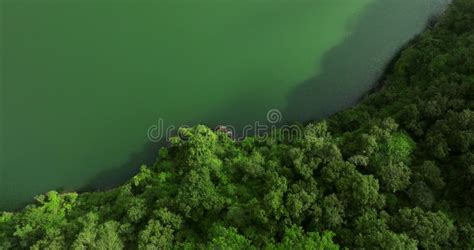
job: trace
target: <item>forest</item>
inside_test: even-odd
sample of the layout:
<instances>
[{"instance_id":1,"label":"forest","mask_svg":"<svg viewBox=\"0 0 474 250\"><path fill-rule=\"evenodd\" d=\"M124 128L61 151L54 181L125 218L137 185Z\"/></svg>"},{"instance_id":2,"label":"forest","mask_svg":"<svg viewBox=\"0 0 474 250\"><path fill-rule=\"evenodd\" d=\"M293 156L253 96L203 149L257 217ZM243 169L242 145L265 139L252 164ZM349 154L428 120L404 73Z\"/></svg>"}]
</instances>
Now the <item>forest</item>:
<instances>
[{"instance_id":1,"label":"forest","mask_svg":"<svg viewBox=\"0 0 474 250\"><path fill-rule=\"evenodd\" d=\"M203 125L180 130L181 137L173 137L169 147L160 148L155 165L141 167L141 171L123 185L107 191L79 193L61 193L54 191L35 197L36 202L18 211L0 213L0 249L250 249L337 249L341 248L372 249L474 249L474 0L454 0L445 13L407 46L387 71L379 90L367 95L359 104L321 121L299 125L304 133L296 137L276 131L265 139L249 137L241 141L233 141L226 133L216 132Z\"/></svg>"}]
</instances>

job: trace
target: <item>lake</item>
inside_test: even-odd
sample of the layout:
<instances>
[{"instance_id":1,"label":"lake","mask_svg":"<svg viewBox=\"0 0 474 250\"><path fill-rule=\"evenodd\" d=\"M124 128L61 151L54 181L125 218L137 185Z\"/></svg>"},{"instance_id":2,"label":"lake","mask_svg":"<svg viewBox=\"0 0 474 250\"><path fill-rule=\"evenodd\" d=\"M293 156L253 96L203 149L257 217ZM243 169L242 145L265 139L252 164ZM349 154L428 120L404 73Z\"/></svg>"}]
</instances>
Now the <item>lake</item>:
<instances>
[{"instance_id":1,"label":"lake","mask_svg":"<svg viewBox=\"0 0 474 250\"><path fill-rule=\"evenodd\" d=\"M441 0L152 0L0 0L1 29L0 40L1 63L0 114L0 210L16 209L31 201L34 196L52 189L67 191L110 188L129 178L141 164L153 162L160 143L150 142L150 128L200 124L210 125L229 124L239 127L259 121L265 122L268 109L279 109L282 121L303 121L321 118L351 105L369 90L398 49L423 29L431 16L441 12L448 2Z\"/></svg>"}]
</instances>

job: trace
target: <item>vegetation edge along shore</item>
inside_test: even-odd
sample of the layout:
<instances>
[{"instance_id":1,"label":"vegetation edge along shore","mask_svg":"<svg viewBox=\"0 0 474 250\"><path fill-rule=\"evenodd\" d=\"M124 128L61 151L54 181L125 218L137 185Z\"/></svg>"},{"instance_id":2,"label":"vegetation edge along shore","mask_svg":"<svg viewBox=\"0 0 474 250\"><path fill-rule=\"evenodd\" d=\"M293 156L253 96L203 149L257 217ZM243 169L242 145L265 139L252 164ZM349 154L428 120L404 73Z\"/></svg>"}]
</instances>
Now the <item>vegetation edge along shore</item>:
<instances>
[{"instance_id":1,"label":"vegetation edge along shore","mask_svg":"<svg viewBox=\"0 0 474 250\"><path fill-rule=\"evenodd\" d=\"M71 193L60 194L54 191L36 197L37 202L19 211L0 213L0 249L119 249L123 248L140 249L337 249L341 248L390 249L474 249L474 0L454 0L435 26L430 26L402 53L385 79L385 87L351 108L322 121L301 126L303 134L295 136L278 131L263 140L251 137L236 143L224 133L217 133L204 126L181 130L188 140L173 137L171 146L160 150L155 165L142 167L140 172L120 187L103 192Z\"/></svg>"}]
</instances>

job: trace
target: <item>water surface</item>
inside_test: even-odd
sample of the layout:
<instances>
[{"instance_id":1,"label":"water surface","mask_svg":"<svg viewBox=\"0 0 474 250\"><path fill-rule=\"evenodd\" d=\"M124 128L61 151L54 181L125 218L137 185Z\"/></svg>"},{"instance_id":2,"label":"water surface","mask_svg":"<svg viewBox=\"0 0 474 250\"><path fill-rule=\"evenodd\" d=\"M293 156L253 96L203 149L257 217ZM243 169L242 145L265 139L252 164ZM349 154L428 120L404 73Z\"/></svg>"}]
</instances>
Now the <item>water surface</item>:
<instances>
[{"instance_id":1,"label":"water surface","mask_svg":"<svg viewBox=\"0 0 474 250\"><path fill-rule=\"evenodd\" d=\"M440 11L445 2L437 0L226 0L116 0L1 0L0 40L1 64L0 140L2 149L0 156L0 209L12 209L32 200L33 196L52 189L77 190L87 187L102 188L117 184L132 174L140 163L152 161L157 148L147 143L147 130L161 118L166 125L195 124L233 124L237 126L264 120L267 110L278 107L286 118L302 121L311 118L318 118L346 107L367 91L386 63L397 49L422 29L430 16Z\"/></svg>"}]
</instances>

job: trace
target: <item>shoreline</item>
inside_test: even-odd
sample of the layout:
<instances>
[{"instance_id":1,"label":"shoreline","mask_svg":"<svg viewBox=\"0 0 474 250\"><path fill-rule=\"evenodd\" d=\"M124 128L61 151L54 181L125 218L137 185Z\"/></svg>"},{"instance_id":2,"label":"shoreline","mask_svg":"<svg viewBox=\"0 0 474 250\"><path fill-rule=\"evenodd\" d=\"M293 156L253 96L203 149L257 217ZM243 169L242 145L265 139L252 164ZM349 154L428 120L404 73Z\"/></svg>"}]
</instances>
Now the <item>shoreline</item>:
<instances>
[{"instance_id":1,"label":"shoreline","mask_svg":"<svg viewBox=\"0 0 474 250\"><path fill-rule=\"evenodd\" d=\"M402 55L404 50L406 50L418 41L421 35L430 29L437 26L445 14L447 9L449 9L452 2L451 0L450 2L443 11L430 17L427 21L424 28L420 32L410 39L403 45L399 47L396 51L390 58L391 58L382 69L379 77L374 80L371 87L364 93L353 103L349 106L329 115L323 117L317 120L311 120L299 122L289 122L280 126L295 124L303 126L313 123L330 119L334 116L340 113L350 109L363 102L372 94L382 91L387 86L386 83L387 78L392 74L396 63ZM140 170L142 166L151 167L144 164L134 168L137 170L135 174L131 176L124 181L117 185L113 185L113 187L100 189L101 188L96 188L84 187L77 190L65 191L60 188L58 189L53 189L44 193L39 194L31 198L30 201L25 202L17 208L8 210L4 210L0 209L0 212L12 213L19 212L29 206L37 204L37 197L44 196L51 192L57 192L59 196L64 196L70 194L84 195L92 193L103 192L110 192L131 181L131 180ZM159 147L169 147L169 144Z\"/></svg>"}]
</instances>

